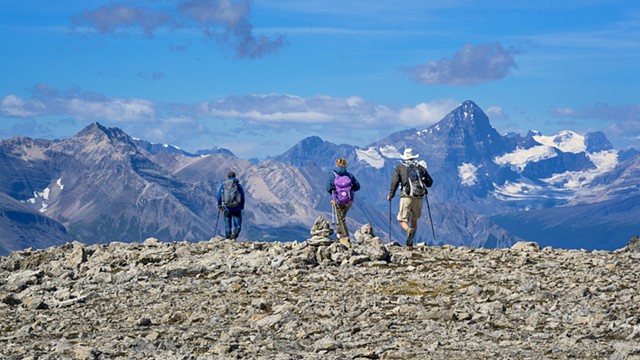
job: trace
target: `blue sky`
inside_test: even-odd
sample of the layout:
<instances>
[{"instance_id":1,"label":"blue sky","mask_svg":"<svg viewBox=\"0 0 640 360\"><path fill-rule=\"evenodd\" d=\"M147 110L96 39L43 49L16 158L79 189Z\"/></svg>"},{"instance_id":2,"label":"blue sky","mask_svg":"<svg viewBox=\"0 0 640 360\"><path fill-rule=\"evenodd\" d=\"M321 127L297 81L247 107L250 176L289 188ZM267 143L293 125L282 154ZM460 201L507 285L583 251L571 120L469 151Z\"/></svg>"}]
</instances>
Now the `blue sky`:
<instances>
[{"instance_id":1,"label":"blue sky","mask_svg":"<svg viewBox=\"0 0 640 360\"><path fill-rule=\"evenodd\" d=\"M484 109L499 132L538 130L547 135L566 129L582 132L603 131L618 149L640 146L640 4L636 0L494 1L450 0L408 1L162 0L114 1L104 0L52 1L10 0L0 2L0 42L4 50L0 60L0 138L23 136L54 139L70 137L92 122L120 127L132 136L160 143L169 143L190 151L222 146L245 158L280 154L305 137L317 135L328 141L364 146L403 128L427 128L468 98Z\"/></svg>"}]
</instances>

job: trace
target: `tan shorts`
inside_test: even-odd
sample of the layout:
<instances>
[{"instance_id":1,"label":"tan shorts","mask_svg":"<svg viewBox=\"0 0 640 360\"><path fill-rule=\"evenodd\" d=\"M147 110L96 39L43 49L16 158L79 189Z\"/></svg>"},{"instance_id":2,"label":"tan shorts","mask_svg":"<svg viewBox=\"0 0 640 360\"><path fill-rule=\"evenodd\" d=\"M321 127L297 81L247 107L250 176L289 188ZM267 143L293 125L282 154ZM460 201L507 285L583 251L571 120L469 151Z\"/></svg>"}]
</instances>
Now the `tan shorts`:
<instances>
[{"instance_id":1,"label":"tan shorts","mask_svg":"<svg viewBox=\"0 0 640 360\"><path fill-rule=\"evenodd\" d=\"M401 197L400 199L399 212L397 218L398 222L405 222L409 223L410 219L416 219L416 220L420 218L423 204L423 198L413 197Z\"/></svg>"}]
</instances>

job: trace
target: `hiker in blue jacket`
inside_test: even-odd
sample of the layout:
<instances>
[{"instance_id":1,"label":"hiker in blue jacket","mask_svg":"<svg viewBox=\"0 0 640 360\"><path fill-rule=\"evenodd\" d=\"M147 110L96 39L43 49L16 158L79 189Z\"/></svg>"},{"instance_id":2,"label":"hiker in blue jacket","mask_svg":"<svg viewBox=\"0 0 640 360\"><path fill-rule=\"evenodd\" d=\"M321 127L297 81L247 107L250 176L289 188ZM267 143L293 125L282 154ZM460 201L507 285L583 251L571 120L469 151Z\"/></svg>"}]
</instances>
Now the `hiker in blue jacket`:
<instances>
[{"instance_id":1,"label":"hiker in blue jacket","mask_svg":"<svg viewBox=\"0 0 640 360\"><path fill-rule=\"evenodd\" d=\"M242 218L242 210L244 209L245 199L244 189L237 178L234 171L228 171L227 179L223 182L218 191L217 196L218 209L224 213L225 227L225 232L226 238L234 240L238 238L241 230Z\"/></svg>"},{"instance_id":2,"label":"hiker in blue jacket","mask_svg":"<svg viewBox=\"0 0 640 360\"><path fill-rule=\"evenodd\" d=\"M350 243L349 238L349 232L346 225L346 215L350 208L353 202L353 194L360 189L360 184L354 176L346 170L347 162L343 157L336 160L336 167L330 175L327 184L326 189L332 196L332 209L335 213L337 218L337 238L345 245Z\"/></svg>"}]
</instances>

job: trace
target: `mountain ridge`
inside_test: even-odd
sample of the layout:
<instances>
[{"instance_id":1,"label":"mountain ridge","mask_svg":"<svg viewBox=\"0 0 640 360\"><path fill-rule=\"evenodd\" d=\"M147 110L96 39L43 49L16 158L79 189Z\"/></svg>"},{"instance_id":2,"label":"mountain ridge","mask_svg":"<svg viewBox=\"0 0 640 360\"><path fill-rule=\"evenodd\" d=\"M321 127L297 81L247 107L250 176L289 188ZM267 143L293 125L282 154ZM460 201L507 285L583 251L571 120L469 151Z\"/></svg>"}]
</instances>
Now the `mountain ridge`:
<instances>
[{"instance_id":1,"label":"mountain ridge","mask_svg":"<svg viewBox=\"0 0 640 360\"><path fill-rule=\"evenodd\" d=\"M386 201L391 175L405 147L411 147L419 154L435 181L429 195L436 236L432 236L427 214L420 219L417 240L432 244L450 244L480 247L506 247L526 237L514 227L523 211L541 210L525 214L542 218L544 210L555 207L620 200L640 192L634 182L640 171L640 153L634 150L615 151L602 133L578 134L568 130L549 137L533 131L524 136L516 134L500 135L480 107L470 99L454 109L439 122L424 129L402 130L363 147L328 142L317 136L305 138L281 155L258 163L238 158L230 151L216 147L198 154L191 154L173 146L132 138L120 129L93 123L69 139L52 141L17 138L0 141L0 164L6 171L0 173L0 191L39 210L41 214L63 224L71 235L84 242L135 241L151 236L167 241L179 239L193 241L209 237L217 231L215 195L228 170L234 169L245 186L248 199L245 214L244 239L258 241L265 239L298 240L304 237L305 227L320 215L331 219L331 209L325 187L337 156L347 158L349 169L363 185L349 214L349 226L356 227L369 223L382 231L383 238L403 242L404 235L393 218L397 206ZM636 207L618 208L622 217ZM563 216L570 216L572 211L562 211ZM553 234L561 233L561 229L553 228Z\"/></svg>"}]
</instances>

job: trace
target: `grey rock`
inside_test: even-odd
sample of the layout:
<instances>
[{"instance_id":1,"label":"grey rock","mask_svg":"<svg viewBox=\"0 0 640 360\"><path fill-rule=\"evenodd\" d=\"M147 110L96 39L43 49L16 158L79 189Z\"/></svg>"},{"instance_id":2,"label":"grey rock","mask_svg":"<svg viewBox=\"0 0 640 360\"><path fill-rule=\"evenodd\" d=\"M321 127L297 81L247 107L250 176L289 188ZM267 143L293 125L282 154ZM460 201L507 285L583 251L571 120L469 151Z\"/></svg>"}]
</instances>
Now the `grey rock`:
<instances>
[{"instance_id":1,"label":"grey rock","mask_svg":"<svg viewBox=\"0 0 640 360\"><path fill-rule=\"evenodd\" d=\"M333 230L331 229L329 223L322 217L324 216L318 216L318 217L315 221L309 233L313 236L327 237L333 234Z\"/></svg>"},{"instance_id":2,"label":"grey rock","mask_svg":"<svg viewBox=\"0 0 640 360\"><path fill-rule=\"evenodd\" d=\"M332 359L385 358L593 358L632 359L638 356L639 325L638 315L640 268L637 253L564 250L524 251L508 249L478 249L449 246L405 247L385 245L366 231L348 247L334 241L321 245L302 243L253 243L218 240L196 243L176 242L118 243L83 246L86 258L70 271L65 265L78 246L71 244L0 258L0 283L0 358L135 358L323 358ZM388 261L372 259L375 252L387 253Z\"/></svg>"},{"instance_id":3,"label":"grey rock","mask_svg":"<svg viewBox=\"0 0 640 360\"><path fill-rule=\"evenodd\" d=\"M524 251L528 251L533 252L540 251L541 249L540 245L538 243L534 242L518 241L510 248L513 250Z\"/></svg>"},{"instance_id":4,"label":"grey rock","mask_svg":"<svg viewBox=\"0 0 640 360\"><path fill-rule=\"evenodd\" d=\"M640 237L636 236L634 236L629 242L626 246L627 249L632 252L639 253L640 253Z\"/></svg>"}]
</instances>

